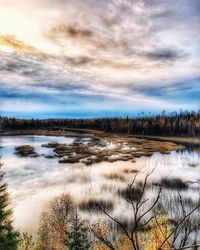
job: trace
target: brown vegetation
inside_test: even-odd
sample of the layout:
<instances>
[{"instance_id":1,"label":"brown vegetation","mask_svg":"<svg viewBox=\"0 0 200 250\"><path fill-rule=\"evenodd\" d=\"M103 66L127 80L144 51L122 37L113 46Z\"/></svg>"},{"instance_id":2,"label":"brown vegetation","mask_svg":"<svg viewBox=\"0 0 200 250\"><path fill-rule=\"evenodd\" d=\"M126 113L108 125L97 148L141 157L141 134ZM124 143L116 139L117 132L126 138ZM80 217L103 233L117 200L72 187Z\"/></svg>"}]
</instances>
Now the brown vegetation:
<instances>
[{"instance_id":1,"label":"brown vegetation","mask_svg":"<svg viewBox=\"0 0 200 250\"><path fill-rule=\"evenodd\" d=\"M23 146L16 147L15 150L16 150L16 154L17 154L24 157L29 156L37 156L36 152L35 151L34 147L33 147L29 145L21 145Z\"/></svg>"},{"instance_id":2,"label":"brown vegetation","mask_svg":"<svg viewBox=\"0 0 200 250\"><path fill-rule=\"evenodd\" d=\"M161 183L162 187L170 189L174 189L179 190L186 189L188 188L188 184L182 181L181 179L177 178L173 178L171 179L167 178L163 178L162 180L161 178Z\"/></svg>"},{"instance_id":3,"label":"brown vegetation","mask_svg":"<svg viewBox=\"0 0 200 250\"><path fill-rule=\"evenodd\" d=\"M112 211L114 207L114 203L112 201L108 200L100 199L90 198L87 200L85 200L79 203L79 207L81 210L91 212L95 212L99 211L98 208L98 206L100 206L107 210L108 211Z\"/></svg>"},{"instance_id":4,"label":"brown vegetation","mask_svg":"<svg viewBox=\"0 0 200 250\"><path fill-rule=\"evenodd\" d=\"M39 236L39 240L40 250L44 250L48 249L55 250L59 250L64 248L67 231L74 214L74 209L75 209L73 201L71 196L67 194L60 195L62 196L57 197L52 201L49 204L45 211L42 213L40 221Z\"/></svg>"},{"instance_id":5,"label":"brown vegetation","mask_svg":"<svg viewBox=\"0 0 200 250\"><path fill-rule=\"evenodd\" d=\"M122 174L124 173L122 173L112 172L110 173L104 174L104 177L109 180L121 181L122 182L126 181L126 176Z\"/></svg>"}]
</instances>

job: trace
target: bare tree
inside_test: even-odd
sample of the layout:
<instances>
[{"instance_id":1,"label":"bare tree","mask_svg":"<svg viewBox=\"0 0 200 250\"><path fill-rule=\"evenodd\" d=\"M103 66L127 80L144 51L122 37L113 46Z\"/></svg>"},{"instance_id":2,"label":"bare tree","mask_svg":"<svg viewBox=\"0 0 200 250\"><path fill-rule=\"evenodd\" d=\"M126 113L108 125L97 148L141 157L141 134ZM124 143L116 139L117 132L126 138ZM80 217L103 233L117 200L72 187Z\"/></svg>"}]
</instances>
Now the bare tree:
<instances>
[{"instance_id":1,"label":"bare tree","mask_svg":"<svg viewBox=\"0 0 200 250\"><path fill-rule=\"evenodd\" d=\"M148 181L148 179L153 172L153 169L151 172L147 173L145 177L144 182L140 188L140 190L137 190L137 195L134 194L135 190L136 179L137 175L136 174L132 182L128 185L127 194L127 201L131 206L133 210L133 214L134 218L133 223L131 226L131 230L128 230L119 219L112 216L101 206L98 204L96 204L97 208L103 212L106 216L120 227L130 241L134 250L138 250L141 249L140 246L138 236L138 232L141 231L146 228L149 223L157 216L157 213L152 213L152 212L156 206L160 198L162 188L159 185L156 197L153 201L150 202L149 198L145 197L145 192L147 187ZM98 236L94 229L92 229L93 234L94 233L95 237L102 241L105 244L111 249L113 250L115 249L111 242L110 242L106 239L103 238Z\"/></svg>"},{"instance_id":2,"label":"bare tree","mask_svg":"<svg viewBox=\"0 0 200 250\"><path fill-rule=\"evenodd\" d=\"M164 240L160 245L158 249L158 250L162 250L162 248L165 242L170 240L171 239L170 243L171 249L177 249L175 250L186 249L191 249L195 247L200 247L200 243L198 246L198 244L192 245L190 241L189 242L189 237L192 233L200 228L200 224L197 220L196 223L191 217L200 207L200 198L194 207L188 212L187 212L181 195L179 191L178 193L179 199L179 203L181 207L181 213L182 211L181 217L182 217L177 224L173 227L171 232Z\"/></svg>"},{"instance_id":3,"label":"bare tree","mask_svg":"<svg viewBox=\"0 0 200 250\"><path fill-rule=\"evenodd\" d=\"M114 217L101 206L98 204L96 204L97 208L102 212L112 221L119 226L131 243L134 250L138 250L143 249L141 243L138 238L139 232L144 231L150 226L152 221L156 222L159 229L162 235L162 230L157 219L160 214L163 213L159 208L158 203L160 199L162 191L162 185L158 185L157 193L153 201L146 197L145 193L148 186L148 180L153 171L152 172L147 173L144 180L139 193L136 198L134 194L134 187L137 175L135 175L134 179L128 186L128 195L126 200L131 206L133 210L133 214L134 218L133 222L129 230L125 227L123 223L118 218ZM182 214L180 219L175 225L171 226L171 231L166 235L163 231L163 236L161 241L155 250L165 250L166 242L169 247L168 249L180 250L183 249L196 249L200 248L200 245L195 242L192 245L190 240L189 242L189 237L192 233L200 228L200 223L197 221L194 223L191 217L200 207L200 199L196 204L189 212L186 212L185 206L182 197L179 192L179 203L181 207ZM116 250L114 244L106 238L96 232L94 228L91 229L96 238L106 245L109 249Z\"/></svg>"}]
</instances>

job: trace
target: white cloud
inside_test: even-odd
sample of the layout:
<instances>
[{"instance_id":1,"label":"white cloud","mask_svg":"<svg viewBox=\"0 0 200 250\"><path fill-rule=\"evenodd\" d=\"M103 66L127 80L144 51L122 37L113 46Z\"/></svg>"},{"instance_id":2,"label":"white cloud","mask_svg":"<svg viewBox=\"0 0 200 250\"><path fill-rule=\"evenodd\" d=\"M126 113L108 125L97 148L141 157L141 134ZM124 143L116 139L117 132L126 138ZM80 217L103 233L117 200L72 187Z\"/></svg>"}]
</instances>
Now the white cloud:
<instances>
[{"instance_id":1,"label":"white cloud","mask_svg":"<svg viewBox=\"0 0 200 250\"><path fill-rule=\"evenodd\" d=\"M111 103L107 103L107 110L113 106L119 109L121 108L112 104L113 98L117 98L124 103L123 107L126 111L129 105L152 109L165 106L178 108L173 101L156 99L142 93L142 87L156 87L161 88L179 81L181 86L181 79L199 76L199 69L198 64L200 60L199 51L199 22L200 15L198 11L200 7L198 2L194 0L188 1L184 0L175 2L171 0L163 1L116 0L104 1L88 0L84 1L78 0L60 0L56 1L50 0L36 1L18 0L0 0L0 27L1 35L8 35L7 40L0 35L0 52L1 66L0 75L2 84L10 85L20 90L21 86L30 87L35 93L40 88L46 89L46 94L49 90L52 96L56 92L63 94L75 93L82 95L97 95L112 99ZM140 99L133 87L141 87ZM96 109L101 109L102 105L97 102ZM27 105L27 110L32 111L31 105ZM46 106L41 105L41 110L45 110ZM78 104L83 107L80 99Z\"/></svg>"}]
</instances>

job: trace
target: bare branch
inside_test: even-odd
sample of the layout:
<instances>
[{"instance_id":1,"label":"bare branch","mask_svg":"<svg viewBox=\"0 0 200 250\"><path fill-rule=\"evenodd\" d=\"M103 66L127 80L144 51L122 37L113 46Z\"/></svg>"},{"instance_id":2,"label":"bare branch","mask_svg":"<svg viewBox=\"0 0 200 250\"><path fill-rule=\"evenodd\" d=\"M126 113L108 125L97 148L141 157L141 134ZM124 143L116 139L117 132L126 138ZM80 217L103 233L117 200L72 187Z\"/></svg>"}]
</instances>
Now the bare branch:
<instances>
[{"instance_id":1,"label":"bare branch","mask_svg":"<svg viewBox=\"0 0 200 250\"><path fill-rule=\"evenodd\" d=\"M101 236L96 233L94 229L91 229L92 232L97 239L106 245L112 250L116 250L115 249L111 242L110 242Z\"/></svg>"},{"instance_id":2,"label":"bare branch","mask_svg":"<svg viewBox=\"0 0 200 250\"><path fill-rule=\"evenodd\" d=\"M161 244L159 248L158 249L158 250L162 250L162 247L164 244L173 234L178 228L185 220L187 218L193 213L195 212L193 211L196 211L200 206L200 202L196 207L187 214L176 226L172 231Z\"/></svg>"}]
</instances>

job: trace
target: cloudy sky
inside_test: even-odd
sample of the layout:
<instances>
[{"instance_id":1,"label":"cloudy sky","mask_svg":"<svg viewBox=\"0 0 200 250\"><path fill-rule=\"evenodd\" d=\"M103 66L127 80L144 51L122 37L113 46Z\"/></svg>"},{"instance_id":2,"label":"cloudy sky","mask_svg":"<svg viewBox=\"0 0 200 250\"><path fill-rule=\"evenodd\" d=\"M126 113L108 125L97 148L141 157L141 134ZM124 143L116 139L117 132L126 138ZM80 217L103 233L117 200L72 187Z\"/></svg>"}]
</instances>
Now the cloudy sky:
<instances>
[{"instance_id":1,"label":"cloudy sky","mask_svg":"<svg viewBox=\"0 0 200 250\"><path fill-rule=\"evenodd\" d=\"M0 115L32 117L82 117L120 115L133 114L139 112L159 112L163 110L169 111L182 109L195 110L199 109L200 89L200 0L83 0L0 0Z\"/></svg>"}]
</instances>

